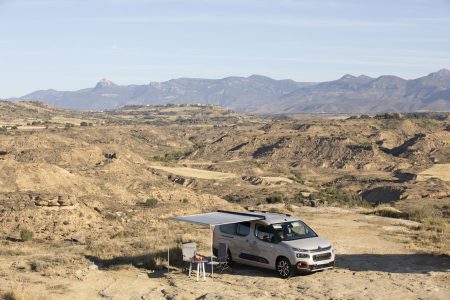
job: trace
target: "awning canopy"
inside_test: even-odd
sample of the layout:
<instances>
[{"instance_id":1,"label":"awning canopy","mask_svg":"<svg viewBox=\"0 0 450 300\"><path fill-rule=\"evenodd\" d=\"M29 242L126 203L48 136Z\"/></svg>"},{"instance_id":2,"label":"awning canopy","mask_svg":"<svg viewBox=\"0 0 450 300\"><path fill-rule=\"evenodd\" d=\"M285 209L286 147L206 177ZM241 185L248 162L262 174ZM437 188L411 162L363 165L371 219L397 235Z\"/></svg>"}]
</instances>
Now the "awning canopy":
<instances>
[{"instance_id":1,"label":"awning canopy","mask_svg":"<svg viewBox=\"0 0 450 300\"><path fill-rule=\"evenodd\" d=\"M200 225L204 226L219 225L237 223L241 222L257 220L262 220L266 218L262 215L247 213L233 212L221 211L216 212L212 212L192 215L171 217L170 219L172 220L186 222Z\"/></svg>"}]
</instances>

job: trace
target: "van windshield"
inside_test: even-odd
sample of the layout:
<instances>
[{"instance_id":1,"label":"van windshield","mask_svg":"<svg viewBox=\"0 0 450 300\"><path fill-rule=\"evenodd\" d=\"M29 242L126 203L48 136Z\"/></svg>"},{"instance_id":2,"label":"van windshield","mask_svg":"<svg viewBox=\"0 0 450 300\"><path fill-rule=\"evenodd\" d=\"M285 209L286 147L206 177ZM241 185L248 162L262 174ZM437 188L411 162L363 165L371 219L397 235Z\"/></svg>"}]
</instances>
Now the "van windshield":
<instances>
[{"instance_id":1,"label":"van windshield","mask_svg":"<svg viewBox=\"0 0 450 300\"><path fill-rule=\"evenodd\" d=\"M316 233L304 223L300 221L295 221L293 222L288 222L276 224L271 224L275 232L280 238L283 241L295 240L300 239L317 237Z\"/></svg>"}]
</instances>

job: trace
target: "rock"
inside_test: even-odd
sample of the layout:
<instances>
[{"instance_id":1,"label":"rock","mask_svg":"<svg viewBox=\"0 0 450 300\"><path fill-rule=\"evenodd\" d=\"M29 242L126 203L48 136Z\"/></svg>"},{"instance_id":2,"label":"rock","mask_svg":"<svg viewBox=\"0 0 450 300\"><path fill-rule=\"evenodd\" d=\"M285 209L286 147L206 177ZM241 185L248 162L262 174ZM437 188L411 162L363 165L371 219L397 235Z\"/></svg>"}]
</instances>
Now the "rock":
<instances>
[{"instance_id":1,"label":"rock","mask_svg":"<svg viewBox=\"0 0 450 300\"><path fill-rule=\"evenodd\" d=\"M117 159L117 153L115 152L109 152L104 154L105 158L110 159Z\"/></svg>"},{"instance_id":2,"label":"rock","mask_svg":"<svg viewBox=\"0 0 450 300\"><path fill-rule=\"evenodd\" d=\"M195 184L195 180L190 178L186 178L176 175L170 175L169 174L168 179L173 182L184 186L185 187L193 187Z\"/></svg>"},{"instance_id":3,"label":"rock","mask_svg":"<svg viewBox=\"0 0 450 300\"><path fill-rule=\"evenodd\" d=\"M175 183L182 185L184 185L184 184L186 180L186 179L180 176L174 175L170 175L169 174L168 179Z\"/></svg>"},{"instance_id":4,"label":"rock","mask_svg":"<svg viewBox=\"0 0 450 300\"><path fill-rule=\"evenodd\" d=\"M38 206L47 206L48 204L48 202L43 200L39 200L35 202L35 205Z\"/></svg>"},{"instance_id":5,"label":"rock","mask_svg":"<svg viewBox=\"0 0 450 300\"><path fill-rule=\"evenodd\" d=\"M263 183L264 181L261 177L255 176L242 176L242 180L246 181L253 185L259 185Z\"/></svg>"},{"instance_id":6,"label":"rock","mask_svg":"<svg viewBox=\"0 0 450 300\"><path fill-rule=\"evenodd\" d=\"M56 200L52 200L48 201L48 206L60 206L60 203L59 205L58 200L54 199Z\"/></svg>"},{"instance_id":7,"label":"rock","mask_svg":"<svg viewBox=\"0 0 450 300\"><path fill-rule=\"evenodd\" d=\"M58 199L57 201L60 206L69 206L73 205L73 203L68 196L64 196L60 195L59 197L58 195Z\"/></svg>"},{"instance_id":8,"label":"rock","mask_svg":"<svg viewBox=\"0 0 450 300\"><path fill-rule=\"evenodd\" d=\"M300 192L300 194L303 198L307 198L307 199L311 197L311 193L309 192L302 192L304 191Z\"/></svg>"},{"instance_id":9,"label":"rock","mask_svg":"<svg viewBox=\"0 0 450 300\"><path fill-rule=\"evenodd\" d=\"M85 236L84 236L80 234L75 234L77 235L73 235L69 240L73 242L81 244L81 245L85 245L86 243L86 241Z\"/></svg>"}]
</instances>

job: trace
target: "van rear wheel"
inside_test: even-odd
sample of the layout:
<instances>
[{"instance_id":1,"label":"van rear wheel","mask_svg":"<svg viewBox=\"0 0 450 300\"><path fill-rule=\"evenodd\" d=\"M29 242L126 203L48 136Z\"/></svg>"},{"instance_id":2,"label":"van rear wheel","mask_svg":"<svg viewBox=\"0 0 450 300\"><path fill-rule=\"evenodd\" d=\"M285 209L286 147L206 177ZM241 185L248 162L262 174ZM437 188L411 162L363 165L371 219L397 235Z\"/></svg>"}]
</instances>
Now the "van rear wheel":
<instances>
[{"instance_id":1,"label":"van rear wheel","mask_svg":"<svg viewBox=\"0 0 450 300\"><path fill-rule=\"evenodd\" d=\"M283 257L282 257L277 260L276 269L280 277L284 279L291 277L293 274L293 268L290 262L287 258Z\"/></svg>"},{"instance_id":2,"label":"van rear wheel","mask_svg":"<svg viewBox=\"0 0 450 300\"><path fill-rule=\"evenodd\" d=\"M233 263L231 253L229 249L228 248L227 257L227 261L228 265L232 264Z\"/></svg>"}]
</instances>

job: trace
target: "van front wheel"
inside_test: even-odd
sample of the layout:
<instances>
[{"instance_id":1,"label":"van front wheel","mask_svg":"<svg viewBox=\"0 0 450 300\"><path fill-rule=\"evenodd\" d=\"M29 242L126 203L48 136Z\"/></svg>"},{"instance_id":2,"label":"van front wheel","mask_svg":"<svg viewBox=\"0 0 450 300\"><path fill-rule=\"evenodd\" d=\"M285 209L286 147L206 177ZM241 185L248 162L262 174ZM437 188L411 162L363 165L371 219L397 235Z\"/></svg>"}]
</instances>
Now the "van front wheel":
<instances>
[{"instance_id":1,"label":"van front wheel","mask_svg":"<svg viewBox=\"0 0 450 300\"><path fill-rule=\"evenodd\" d=\"M283 257L282 257L277 260L276 268L279 275L283 279L291 277L293 274L293 268L290 262L287 258Z\"/></svg>"}]
</instances>

